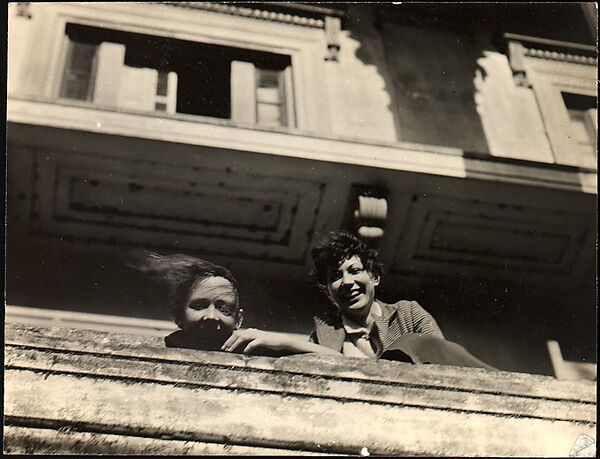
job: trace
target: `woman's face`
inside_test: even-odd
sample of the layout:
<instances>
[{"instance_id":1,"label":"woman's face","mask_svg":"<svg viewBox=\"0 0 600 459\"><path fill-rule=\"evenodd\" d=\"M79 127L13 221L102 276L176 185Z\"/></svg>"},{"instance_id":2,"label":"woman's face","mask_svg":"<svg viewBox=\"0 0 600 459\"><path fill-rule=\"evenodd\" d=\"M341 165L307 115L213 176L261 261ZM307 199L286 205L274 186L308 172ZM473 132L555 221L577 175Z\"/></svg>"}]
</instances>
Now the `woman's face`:
<instances>
[{"instance_id":1,"label":"woman's face","mask_svg":"<svg viewBox=\"0 0 600 459\"><path fill-rule=\"evenodd\" d=\"M379 283L379 278L373 275L365 269L361 260L357 255L355 255L344 260L339 266L328 271L327 276L327 287L329 295L332 300L342 313L358 319L362 319L366 318L370 311L375 297L375 288Z\"/></svg>"},{"instance_id":2,"label":"woman's face","mask_svg":"<svg viewBox=\"0 0 600 459\"><path fill-rule=\"evenodd\" d=\"M182 318L182 328L187 331L194 331L195 329L202 328L209 324L216 329L231 333L236 328L238 312L237 307L237 301L234 288L230 281L222 277L209 277L196 283L192 288L189 299L183 311Z\"/></svg>"}]
</instances>

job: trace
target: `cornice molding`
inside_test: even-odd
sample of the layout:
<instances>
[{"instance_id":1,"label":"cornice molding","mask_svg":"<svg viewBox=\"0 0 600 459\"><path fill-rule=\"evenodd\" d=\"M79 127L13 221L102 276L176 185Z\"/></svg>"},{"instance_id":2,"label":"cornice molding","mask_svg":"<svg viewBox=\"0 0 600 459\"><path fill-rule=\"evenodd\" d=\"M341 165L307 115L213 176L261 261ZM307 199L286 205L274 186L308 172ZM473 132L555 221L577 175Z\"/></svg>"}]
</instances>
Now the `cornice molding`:
<instances>
[{"instance_id":1,"label":"cornice molding","mask_svg":"<svg viewBox=\"0 0 600 459\"><path fill-rule=\"evenodd\" d=\"M592 57L557 52L553 51L536 49L530 48L524 48L524 55L530 57L574 63L593 66L597 66L597 59Z\"/></svg>"},{"instance_id":2,"label":"cornice molding","mask_svg":"<svg viewBox=\"0 0 600 459\"><path fill-rule=\"evenodd\" d=\"M504 37L508 45L508 49L513 65L520 66L522 57L525 56L571 63L596 66L597 64L597 50L595 46L547 39L543 38L508 33L504 33Z\"/></svg>"},{"instance_id":3,"label":"cornice molding","mask_svg":"<svg viewBox=\"0 0 600 459\"><path fill-rule=\"evenodd\" d=\"M229 4L209 2L162 2L166 5L176 7L215 12L220 13L249 18L289 24L306 27L317 28L324 28L325 24L324 20L315 18L267 10L268 9L251 8L233 4Z\"/></svg>"},{"instance_id":4,"label":"cornice molding","mask_svg":"<svg viewBox=\"0 0 600 459\"><path fill-rule=\"evenodd\" d=\"M533 59L537 62L541 63L545 62L552 63L556 66L562 66L572 64L584 65L584 66L597 68L597 53L594 46L559 41L507 33L503 35L507 42L507 51L510 65L512 70L516 86L530 88L531 86L527 73L527 68L525 64L526 59Z\"/></svg>"}]
</instances>

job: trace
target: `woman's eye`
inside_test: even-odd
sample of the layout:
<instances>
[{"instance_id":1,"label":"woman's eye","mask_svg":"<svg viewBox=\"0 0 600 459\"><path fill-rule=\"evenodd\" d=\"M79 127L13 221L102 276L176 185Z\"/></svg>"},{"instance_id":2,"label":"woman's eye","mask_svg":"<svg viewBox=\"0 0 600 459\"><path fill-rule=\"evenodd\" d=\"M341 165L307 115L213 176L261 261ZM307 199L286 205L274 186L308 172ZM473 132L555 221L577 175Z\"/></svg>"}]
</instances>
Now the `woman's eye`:
<instances>
[{"instance_id":1,"label":"woman's eye","mask_svg":"<svg viewBox=\"0 0 600 459\"><path fill-rule=\"evenodd\" d=\"M328 280L331 282L340 279L342 276L341 272L332 272L328 274Z\"/></svg>"},{"instance_id":2,"label":"woman's eye","mask_svg":"<svg viewBox=\"0 0 600 459\"><path fill-rule=\"evenodd\" d=\"M235 306L229 303L228 303L221 301L217 301L215 304L215 308L220 312L224 314L229 316L232 315L235 309Z\"/></svg>"},{"instance_id":3,"label":"woman's eye","mask_svg":"<svg viewBox=\"0 0 600 459\"><path fill-rule=\"evenodd\" d=\"M196 301L195 301L189 305L190 308L196 310L200 310L208 308L208 307L210 303L208 300L201 299Z\"/></svg>"}]
</instances>

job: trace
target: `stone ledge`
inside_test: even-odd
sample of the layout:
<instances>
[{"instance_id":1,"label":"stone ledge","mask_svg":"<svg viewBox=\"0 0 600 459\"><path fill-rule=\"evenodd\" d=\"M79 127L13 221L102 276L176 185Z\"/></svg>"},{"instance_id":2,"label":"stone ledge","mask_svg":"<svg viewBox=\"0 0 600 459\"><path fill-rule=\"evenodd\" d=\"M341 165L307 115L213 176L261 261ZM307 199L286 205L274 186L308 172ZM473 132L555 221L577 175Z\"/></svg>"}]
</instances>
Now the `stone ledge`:
<instances>
[{"instance_id":1,"label":"stone ledge","mask_svg":"<svg viewBox=\"0 0 600 459\"><path fill-rule=\"evenodd\" d=\"M157 117L153 114L120 112L73 104L62 104L51 101L10 97L8 105L8 122L42 126L172 142L265 154L428 174L512 183L548 188L562 189L597 194L597 171L590 169L581 169L551 164L535 163L491 157L472 157L458 149L439 146L411 144L380 144L322 137L303 132L279 130L261 130L248 127L228 125L204 118L181 115L170 117Z\"/></svg>"},{"instance_id":2,"label":"stone ledge","mask_svg":"<svg viewBox=\"0 0 600 459\"><path fill-rule=\"evenodd\" d=\"M164 348L161 338L59 328L34 327L8 323L6 327L5 370L5 451L19 451L26 437L40 447L34 452L63 451L107 452L113 443L133 446L147 444L155 451L179 451L182 441L196 452L205 448L216 453L226 445L237 448L240 454L258 454L260 448L285 454L306 453L358 454L364 446L372 454L484 455L566 455L580 433L595 434L596 385L585 381L560 381L544 376L433 365L419 366L401 363L309 355L274 358ZM54 443L48 441L53 432L63 432Z\"/></svg>"}]
</instances>

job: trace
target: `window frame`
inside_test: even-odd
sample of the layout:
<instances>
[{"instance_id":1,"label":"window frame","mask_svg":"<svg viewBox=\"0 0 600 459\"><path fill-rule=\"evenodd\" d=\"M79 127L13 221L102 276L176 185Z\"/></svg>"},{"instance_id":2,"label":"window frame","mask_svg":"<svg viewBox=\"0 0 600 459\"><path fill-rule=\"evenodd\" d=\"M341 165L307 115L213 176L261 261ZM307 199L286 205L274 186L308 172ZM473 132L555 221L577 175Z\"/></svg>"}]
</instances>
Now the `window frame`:
<instances>
[{"instance_id":1,"label":"window frame","mask_svg":"<svg viewBox=\"0 0 600 459\"><path fill-rule=\"evenodd\" d=\"M88 75L89 80L87 83L87 90L86 99L78 99L71 97L66 97L62 95L66 90L67 83L66 81L68 72L75 73L67 68L67 64L71 61L72 55L76 46L81 44L81 43L73 41L67 39L64 63L62 69L62 73L60 80L59 98L66 99L78 100L82 102L92 102L95 85L98 57L98 47L94 45L86 45L89 46L94 46L94 53L90 67L90 71Z\"/></svg>"},{"instance_id":2,"label":"window frame","mask_svg":"<svg viewBox=\"0 0 600 459\"><path fill-rule=\"evenodd\" d=\"M292 128L296 127L295 118L295 109L293 101L288 95L293 89L293 82L291 76L291 66L289 65L280 70L264 69L252 62L232 60L231 65L231 97L232 107L231 119L237 124L269 128ZM277 87L273 86L277 93L278 103L262 100L259 96L261 72L273 72L277 80ZM266 105L278 108L279 124L270 124L261 122L259 105Z\"/></svg>"},{"instance_id":3,"label":"window frame","mask_svg":"<svg viewBox=\"0 0 600 459\"><path fill-rule=\"evenodd\" d=\"M255 114L256 124L260 124L260 114L259 105L264 104L264 105L278 107L280 122L279 126L291 127L289 121L294 118L292 113L288 113L289 106L288 101L289 95L286 89L285 74L287 68L283 70L277 70L263 69L255 65ZM260 100L259 91L262 87L260 82L261 78L261 72L273 73L277 81L278 104L268 101Z\"/></svg>"},{"instance_id":4,"label":"window frame","mask_svg":"<svg viewBox=\"0 0 600 459\"><path fill-rule=\"evenodd\" d=\"M62 71L65 67L69 39L65 33L65 28L68 23L164 37L286 55L290 56L293 78L293 102L295 110L295 127L283 127L279 130L328 133L330 129L329 114L311 101L326 99L326 91L321 82L326 79L323 57L323 31L295 25L273 23L261 20L261 28L257 27L257 19L247 18L206 11L192 11L167 5L150 5L146 8L133 8L125 4L85 4L61 4L59 10L56 6L53 18L47 26L52 28L53 37L45 74L59 76L45 80L45 97L67 104L73 103L70 99L61 98ZM159 111L160 116L169 116ZM159 8L161 15L155 14Z\"/></svg>"},{"instance_id":5,"label":"window frame","mask_svg":"<svg viewBox=\"0 0 600 459\"><path fill-rule=\"evenodd\" d=\"M571 120L562 93L565 92L597 98L597 67L579 63L547 59L539 57L524 56L524 61L527 77L534 91L556 163L572 166L596 169L597 165L597 154L573 154L579 148L571 135L570 126Z\"/></svg>"},{"instance_id":6,"label":"window frame","mask_svg":"<svg viewBox=\"0 0 600 459\"><path fill-rule=\"evenodd\" d=\"M576 143L580 145L586 145L584 148L591 147L593 151L593 154L597 155L597 144L596 140L597 134L597 99L592 97L589 99L594 99L596 103L596 107L584 109L574 108L565 101L565 103L571 123L571 133ZM571 94L569 93L562 93L564 98L564 94Z\"/></svg>"}]
</instances>

